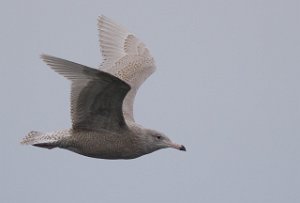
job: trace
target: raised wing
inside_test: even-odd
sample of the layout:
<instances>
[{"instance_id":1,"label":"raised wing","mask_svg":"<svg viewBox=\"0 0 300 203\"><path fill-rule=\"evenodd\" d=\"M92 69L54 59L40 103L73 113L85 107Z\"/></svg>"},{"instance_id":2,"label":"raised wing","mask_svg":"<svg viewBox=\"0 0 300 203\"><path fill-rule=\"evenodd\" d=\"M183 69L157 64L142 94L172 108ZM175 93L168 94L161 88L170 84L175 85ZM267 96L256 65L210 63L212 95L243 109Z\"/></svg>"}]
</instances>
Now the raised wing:
<instances>
[{"instance_id":1,"label":"raised wing","mask_svg":"<svg viewBox=\"0 0 300 203\"><path fill-rule=\"evenodd\" d=\"M124 100L123 106L123 110L124 116L126 121L134 121L133 112L133 105L135 96L137 91L140 86L156 69L154 60L145 46L139 39L129 32L123 27L114 22L105 16L100 16L98 23L101 53L102 51L103 61L100 68L107 72L108 72L126 82L131 86L131 89L127 95Z\"/></svg>"},{"instance_id":2,"label":"raised wing","mask_svg":"<svg viewBox=\"0 0 300 203\"><path fill-rule=\"evenodd\" d=\"M66 60L46 55L42 55L41 58L56 72L64 76L72 82L71 95L71 114L73 129L83 129L90 130L105 129L115 131L123 127L127 127L122 112L122 104L126 94L127 94L130 89L129 85L111 74Z\"/></svg>"}]
</instances>

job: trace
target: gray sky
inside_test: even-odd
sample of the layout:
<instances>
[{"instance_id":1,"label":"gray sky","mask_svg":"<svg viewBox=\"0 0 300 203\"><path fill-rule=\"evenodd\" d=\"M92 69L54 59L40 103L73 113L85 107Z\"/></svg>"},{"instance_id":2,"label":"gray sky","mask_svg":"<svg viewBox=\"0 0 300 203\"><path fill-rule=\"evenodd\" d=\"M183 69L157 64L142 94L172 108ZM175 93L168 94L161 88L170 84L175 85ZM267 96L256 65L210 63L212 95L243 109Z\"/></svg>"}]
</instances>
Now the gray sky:
<instances>
[{"instance_id":1,"label":"gray sky","mask_svg":"<svg viewBox=\"0 0 300 203\"><path fill-rule=\"evenodd\" d=\"M291 0L281 1L246 0L160 1L57 1L0 1L0 54L0 90L1 94L0 117L1 136L0 159L0 202L75 202L141 202L145 203L162 202L251 203L282 202L295 203L300 202L300 91L300 2ZM65 150L47 150L19 145L19 140L32 130L47 131L70 128L69 105L69 82L49 69L39 58L40 53L47 53L96 68L101 61L98 44L97 17L102 14L108 16L126 27L144 41L155 58L158 69L141 88L135 104L135 116L137 121L145 126L162 131L175 141L185 145L189 151L185 153L170 149L162 150L131 161L112 161L88 158Z\"/></svg>"}]
</instances>

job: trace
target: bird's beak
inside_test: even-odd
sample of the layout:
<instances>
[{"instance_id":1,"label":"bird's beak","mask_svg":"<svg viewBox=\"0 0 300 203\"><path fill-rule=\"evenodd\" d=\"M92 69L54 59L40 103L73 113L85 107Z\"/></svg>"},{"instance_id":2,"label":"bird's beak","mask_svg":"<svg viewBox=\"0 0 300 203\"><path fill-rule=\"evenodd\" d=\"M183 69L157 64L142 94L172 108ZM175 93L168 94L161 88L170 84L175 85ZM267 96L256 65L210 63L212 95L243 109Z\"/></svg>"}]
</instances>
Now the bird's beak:
<instances>
[{"instance_id":1,"label":"bird's beak","mask_svg":"<svg viewBox=\"0 0 300 203\"><path fill-rule=\"evenodd\" d=\"M186 149L184 145L180 145L175 143L171 143L169 147L183 151L186 151Z\"/></svg>"}]
</instances>

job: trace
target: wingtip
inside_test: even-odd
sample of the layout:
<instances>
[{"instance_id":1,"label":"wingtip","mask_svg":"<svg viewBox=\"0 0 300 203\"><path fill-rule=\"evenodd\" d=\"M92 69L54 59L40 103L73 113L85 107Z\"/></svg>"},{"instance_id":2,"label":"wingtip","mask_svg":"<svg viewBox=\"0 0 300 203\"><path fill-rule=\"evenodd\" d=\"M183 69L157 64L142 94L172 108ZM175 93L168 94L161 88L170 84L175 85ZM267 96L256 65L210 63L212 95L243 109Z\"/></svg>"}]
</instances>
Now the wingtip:
<instances>
[{"instance_id":1,"label":"wingtip","mask_svg":"<svg viewBox=\"0 0 300 203\"><path fill-rule=\"evenodd\" d=\"M99 24L100 23L105 19L105 16L103 15L98 16L98 20L97 18Z\"/></svg>"},{"instance_id":2,"label":"wingtip","mask_svg":"<svg viewBox=\"0 0 300 203\"><path fill-rule=\"evenodd\" d=\"M40 58L43 62L47 63L47 60L46 60L48 56L47 54L42 53L41 55L40 53Z\"/></svg>"},{"instance_id":3,"label":"wingtip","mask_svg":"<svg viewBox=\"0 0 300 203\"><path fill-rule=\"evenodd\" d=\"M44 53L40 55L41 60L45 62L45 63L49 65L49 62L54 59L56 58L56 57L46 54L45 55Z\"/></svg>"},{"instance_id":4,"label":"wingtip","mask_svg":"<svg viewBox=\"0 0 300 203\"><path fill-rule=\"evenodd\" d=\"M101 14L98 18L98 25L102 25L106 23L110 23L108 22L113 23L115 24L116 23L112 21L114 20L112 20L106 16L102 14L102 16Z\"/></svg>"},{"instance_id":5,"label":"wingtip","mask_svg":"<svg viewBox=\"0 0 300 203\"><path fill-rule=\"evenodd\" d=\"M40 53L40 58L44 61L45 61L46 63L47 59L54 57L53 56L46 54L42 53L41 55Z\"/></svg>"},{"instance_id":6,"label":"wingtip","mask_svg":"<svg viewBox=\"0 0 300 203\"><path fill-rule=\"evenodd\" d=\"M122 25L118 23L112 19L104 15L100 15L98 18L98 29L100 29L100 30L104 27L111 29L116 29L122 32L128 33L126 32L128 32L126 28Z\"/></svg>"},{"instance_id":7,"label":"wingtip","mask_svg":"<svg viewBox=\"0 0 300 203\"><path fill-rule=\"evenodd\" d=\"M99 20L107 18L105 15L102 14L99 16L98 17Z\"/></svg>"},{"instance_id":8,"label":"wingtip","mask_svg":"<svg viewBox=\"0 0 300 203\"><path fill-rule=\"evenodd\" d=\"M46 54L42 53L41 55L40 53L40 58L43 59L44 58Z\"/></svg>"}]
</instances>

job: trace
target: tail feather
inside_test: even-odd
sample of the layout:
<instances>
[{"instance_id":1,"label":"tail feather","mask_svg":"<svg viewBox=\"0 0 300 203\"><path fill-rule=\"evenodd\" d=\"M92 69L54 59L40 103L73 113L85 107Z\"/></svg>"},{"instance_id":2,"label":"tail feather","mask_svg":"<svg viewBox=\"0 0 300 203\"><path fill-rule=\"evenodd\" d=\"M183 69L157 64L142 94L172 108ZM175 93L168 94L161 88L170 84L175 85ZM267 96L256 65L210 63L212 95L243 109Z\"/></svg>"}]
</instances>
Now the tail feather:
<instances>
[{"instance_id":1,"label":"tail feather","mask_svg":"<svg viewBox=\"0 0 300 203\"><path fill-rule=\"evenodd\" d=\"M21 142L21 144L27 145L31 145L39 147L51 149L57 147L56 142L58 141L53 136L45 134L41 132L35 131L31 131Z\"/></svg>"},{"instance_id":2,"label":"tail feather","mask_svg":"<svg viewBox=\"0 0 300 203\"><path fill-rule=\"evenodd\" d=\"M43 148L52 149L58 146L54 145L52 144L54 143L40 143L38 144L33 144L33 146L39 147Z\"/></svg>"}]
</instances>

